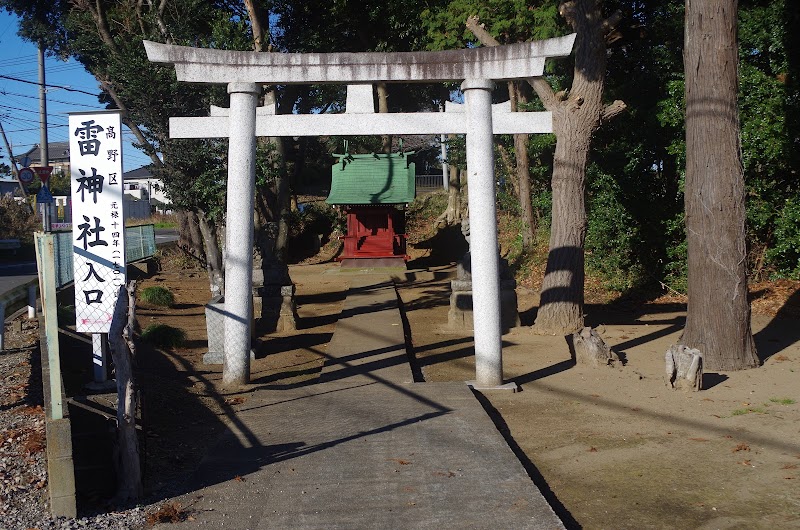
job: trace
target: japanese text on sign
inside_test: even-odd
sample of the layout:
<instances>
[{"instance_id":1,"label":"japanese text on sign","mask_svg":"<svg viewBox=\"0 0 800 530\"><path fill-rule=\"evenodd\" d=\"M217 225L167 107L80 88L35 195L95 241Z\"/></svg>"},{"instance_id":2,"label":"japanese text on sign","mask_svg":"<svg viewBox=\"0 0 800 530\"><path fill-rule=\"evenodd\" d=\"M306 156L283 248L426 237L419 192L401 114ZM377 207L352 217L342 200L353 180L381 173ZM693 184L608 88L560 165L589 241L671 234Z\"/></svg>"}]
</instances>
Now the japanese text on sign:
<instances>
[{"instance_id":1,"label":"japanese text on sign","mask_svg":"<svg viewBox=\"0 0 800 530\"><path fill-rule=\"evenodd\" d=\"M109 329L120 285L124 285L126 276L125 257L123 200L122 171L122 150L120 130L120 116L117 112L73 113L69 116L70 139L70 165L72 180L73 235L76 321L76 331L92 333L106 333Z\"/></svg>"}]
</instances>

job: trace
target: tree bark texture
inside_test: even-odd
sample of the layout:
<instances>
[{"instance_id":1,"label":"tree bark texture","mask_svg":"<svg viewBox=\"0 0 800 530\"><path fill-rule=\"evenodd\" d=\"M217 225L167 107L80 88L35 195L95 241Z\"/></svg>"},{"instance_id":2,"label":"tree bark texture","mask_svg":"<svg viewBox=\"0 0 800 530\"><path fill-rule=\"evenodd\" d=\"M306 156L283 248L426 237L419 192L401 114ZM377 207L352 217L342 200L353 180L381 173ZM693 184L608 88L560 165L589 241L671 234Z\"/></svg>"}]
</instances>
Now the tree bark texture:
<instances>
[{"instance_id":1,"label":"tree bark texture","mask_svg":"<svg viewBox=\"0 0 800 530\"><path fill-rule=\"evenodd\" d=\"M557 139L552 180L552 217L548 259L541 292L539 308L533 330L543 334L567 334L583 328L584 284L584 245L587 227L585 203L586 181L586 169L593 132L600 126L606 65L606 48L599 2L592 0L578 0L562 4L560 11L576 32L574 79L568 98L553 109L553 126Z\"/></svg>"},{"instance_id":2,"label":"tree bark texture","mask_svg":"<svg viewBox=\"0 0 800 530\"><path fill-rule=\"evenodd\" d=\"M199 226L198 216L196 212L188 210L178 209L177 214L179 225L179 247L196 259L204 263L206 259L202 235Z\"/></svg>"},{"instance_id":3,"label":"tree bark texture","mask_svg":"<svg viewBox=\"0 0 800 530\"><path fill-rule=\"evenodd\" d=\"M534 241L536 226L531 198L530 185L530 162L528 150L529 134L517 134L513 136L515 153L518 198L522 213L523 226L522 231L524 248L530 248ZM520 89L518 81L509 82L509 92L512 96L512 111L518 111L519 103L525 103L525 98Z\"/></svg>"},{"instance_id":4,"label":"tree bark texture","mask_svg":"<svg viewBox=\"0 0 800 530\"><path fill-rule=\"evenodd\" d=\"M675 389L680 389L686 391L698 391L702 388L703 370L703 354L699 350L680 345L672 345L665 354L665 370L666 368L665 380L668 387Z\"/></svg>"},{"instance_id":5,"label":"tree bark texture","mask_svg":"<svg viewBox=\"0 0 800 530\"><path fill-rule=\"evenodd\" d=\"M450 165L448 178L449 182L448 189L448 200L446 210L436 219L435 226L438 228L443 228L447 226L452 226L461 223L463 213L461 199L461 185L459 177L459 170L455 165Z\"/></svg>"},{"instance_id":6,"label":"tree bark texture","mask_svg":"<svg viewBox=\"0 0 800 530\"><path fill-rule=\"evenodd\" d=\"M197 216L199 229L204 244L206 260L206 267L209 279L212 298L224 294L224 265L223 254L220 246L219 235L216 223L207 218L208 217L202 212Z\"/></svg>"},{"instance_id":7,"label":"tree bark texture","mask_svg":"<svg viewBox=\"0 0 800 530\"><path fill-rule=\"evenodd\" d=\"M131 281L126 288L121 285L108 337L112 358L114 364L118 398L117 409L117 434L118 448L116 461L118 490L114 499L120 503L127 503L138 500L142 494L142 485L140 459L136 429L136 414L137 402L133 377L133 358L135 354L135 346L133 342L133 332L135 324L135 303L136 281Z\"/></svg>"},{"instance_id":8,"label":"tree bark texture","mask_svg":"<svg viewBox=\"0 0 800 530\"><path fill-rule=\"evenodd\" d=\"M386 83L381 82L376 84L376 88L378 104L378 113L389 113L389 108L388 97L389 99L388 89ZM381 139L382 147L381 145L382 152L387 154L391 153L392 147L392 139L391 135L382 135Z\"/></svg>"},{"instance_id":9,"label":"tree bark texture","mask_svg":"<svg viewBox=\"0 0 800 530\"><path fill-rule=\"evenodd\" d=\"M587 227L585 204L585 171L591 137L591 117L587 114L559 109L560 119L554 125L558 123L558 139L555 152L553 176L551 180L552 194L552 214L548 258L540 295L540 302L534 326L535 333L553 335L566 335L582 328L584 323L583 309L584 301L584 245Z\"/></svg>"},{"instance_id":10,"label":"tree bark texture","mask_svg":"<svg viewBox=\"0 0 800 530\"><path fill-rule=\"evenodd\" d=\"M746 270L745 210L745 190L740 148L740 132L737 99L738 77L737 0L686 0L684 61L686 88L686 167L685 200L688 253L688 297L687 320L680 344L702 351L706 368L713 370L738 370L759 366L759 361L751 332Z\"/></svg>"},{"instance_id":11,"label":"tree bark texture","mask_svg":"<svg viewBox=\"0 0 800 530\"><path fill-rule=\"evenodd\" d=\"M593 367L608 366L613 366L620 361L619 357L604 341L599 333L595 330L589 327L584 327L583 329L572 334L568 338L573 355L577 364L582 364L589 365Z\"/></svg>"}]
</instances>

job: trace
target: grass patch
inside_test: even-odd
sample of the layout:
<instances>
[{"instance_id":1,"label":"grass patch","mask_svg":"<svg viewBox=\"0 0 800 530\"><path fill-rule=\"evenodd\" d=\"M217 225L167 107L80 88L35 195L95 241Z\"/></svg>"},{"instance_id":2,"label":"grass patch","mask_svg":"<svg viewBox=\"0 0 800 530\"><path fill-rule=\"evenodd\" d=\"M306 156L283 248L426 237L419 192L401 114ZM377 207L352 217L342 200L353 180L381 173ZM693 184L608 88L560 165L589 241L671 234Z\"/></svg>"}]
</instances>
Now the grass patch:
<instances>
[{"instance_id":1,"label":"grass patch","mask_svg":"<svg viewBox=\"0 0 800 530\"><path fill-rule=\"evenodd\" d=\"M154 229L177 228L179 224L177 218L174 214L154 214L150 217L141 219L126 219L125 226L127 227L134 226L138 226L150 224L154 225Z\"/></svg>"},{"instance_id":2,"label":"grass patch","mask_svg":"<svg viewBox=\"0 0 800 530\"><path fill-rule=\"evenodd\" d=\"M140 291L140 300L147 304L164 307L171 307L174 305L175 301L174 295L166 288L158 286L146 287Z\"/></svg>"},{"instance_id":3,"label":"grass patch","mask_svg":"<svg viewBox=\"0 0 800 530\"><path fill-rule=\"evenodd\" d=\"M771 398L768 400L772 403L782 405L791 405L796 403L796 400L789 398Z\"/></svg>"},{"instance_id":4,"label":"grass patch","mask_svg":"<svg viewBox=\"0 0 800 530\"><path fill-rule=\"evenodd\" d=\"M182 346L186 340L186 333L181 329L163 324L151 324L141 333L141 339L155 346L160 347L172 348Z\"/></svg>"}]
</instances>

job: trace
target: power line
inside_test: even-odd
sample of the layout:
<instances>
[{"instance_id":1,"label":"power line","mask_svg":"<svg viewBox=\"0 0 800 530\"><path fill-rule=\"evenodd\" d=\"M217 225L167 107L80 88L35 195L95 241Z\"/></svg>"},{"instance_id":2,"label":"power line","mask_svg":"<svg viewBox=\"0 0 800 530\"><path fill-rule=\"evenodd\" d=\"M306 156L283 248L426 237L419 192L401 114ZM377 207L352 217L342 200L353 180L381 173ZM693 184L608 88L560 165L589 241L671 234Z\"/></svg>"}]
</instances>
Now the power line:
<instances>
[{"instance_id":1,"label":"power line","mask_svg":"<svg viewBox=\"0 0 800 530\"><path fill-rule=\"evenodd\" d=\"M50 98L48 98L48 103L56 103L86 107L91 108L96 108L98 105L91 105L79 103L72 102ZM4 91L0 90L0 94L11 96L22 97L30 99L34 99L38 100L39 96L35 96L17 93Z\"/></svg>"},{"instance_id":2,"label":"power line","mask_svg":"<svg viewBox=\"0 0 800 530\"><path fill-rule=\"evenodd\" d=\"M34 128L16 129L12 130L8 130L7 133L14 133L34 131L38 131L41 129L38 127L32 127ZM68 124L62 124L58 125L54 124L55 125L47 125L48 129L52 129L59 128L68 127Z\"/></svg>"},{"instance_id":3,"label":"power line","mask_svg":"<svg viewBox=\"0 0 800 530\"><path fill-rule=\"evenodd\" d=\"M97 97L98 93L92 93L90 92L72 88L67 86L55 85L47 84L42 85L47 88L57 88L72 92L82 93L88 95L92 96ZM42 86L39 82L30 81L5 75L0 75L0 78L7 79L14 81L35 85Z\"/></svg>"}]
</instances>

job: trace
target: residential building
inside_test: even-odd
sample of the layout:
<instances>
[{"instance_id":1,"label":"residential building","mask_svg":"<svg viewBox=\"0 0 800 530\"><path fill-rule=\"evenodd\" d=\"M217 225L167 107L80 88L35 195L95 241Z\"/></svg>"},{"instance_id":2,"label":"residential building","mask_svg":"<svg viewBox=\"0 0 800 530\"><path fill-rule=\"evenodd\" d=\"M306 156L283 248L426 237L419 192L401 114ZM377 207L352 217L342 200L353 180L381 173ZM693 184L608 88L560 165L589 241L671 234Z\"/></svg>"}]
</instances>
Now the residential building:
<instances>
[{"instance_id":1,"label":"residential building","mask_svg":"<svg viewBox=\"0 0 800 530\"><path fill-rule=\"evenodd\" d=\"M57 175L69 172L70 154L69 142L48 142L48 165L53 167L53 174ZM21 163L26 157L30 159L30 166L42 166L41 159L42 155L39 143L31 149L15 157L17 164L21 166Z\"/></svg>"}]
</instances>

